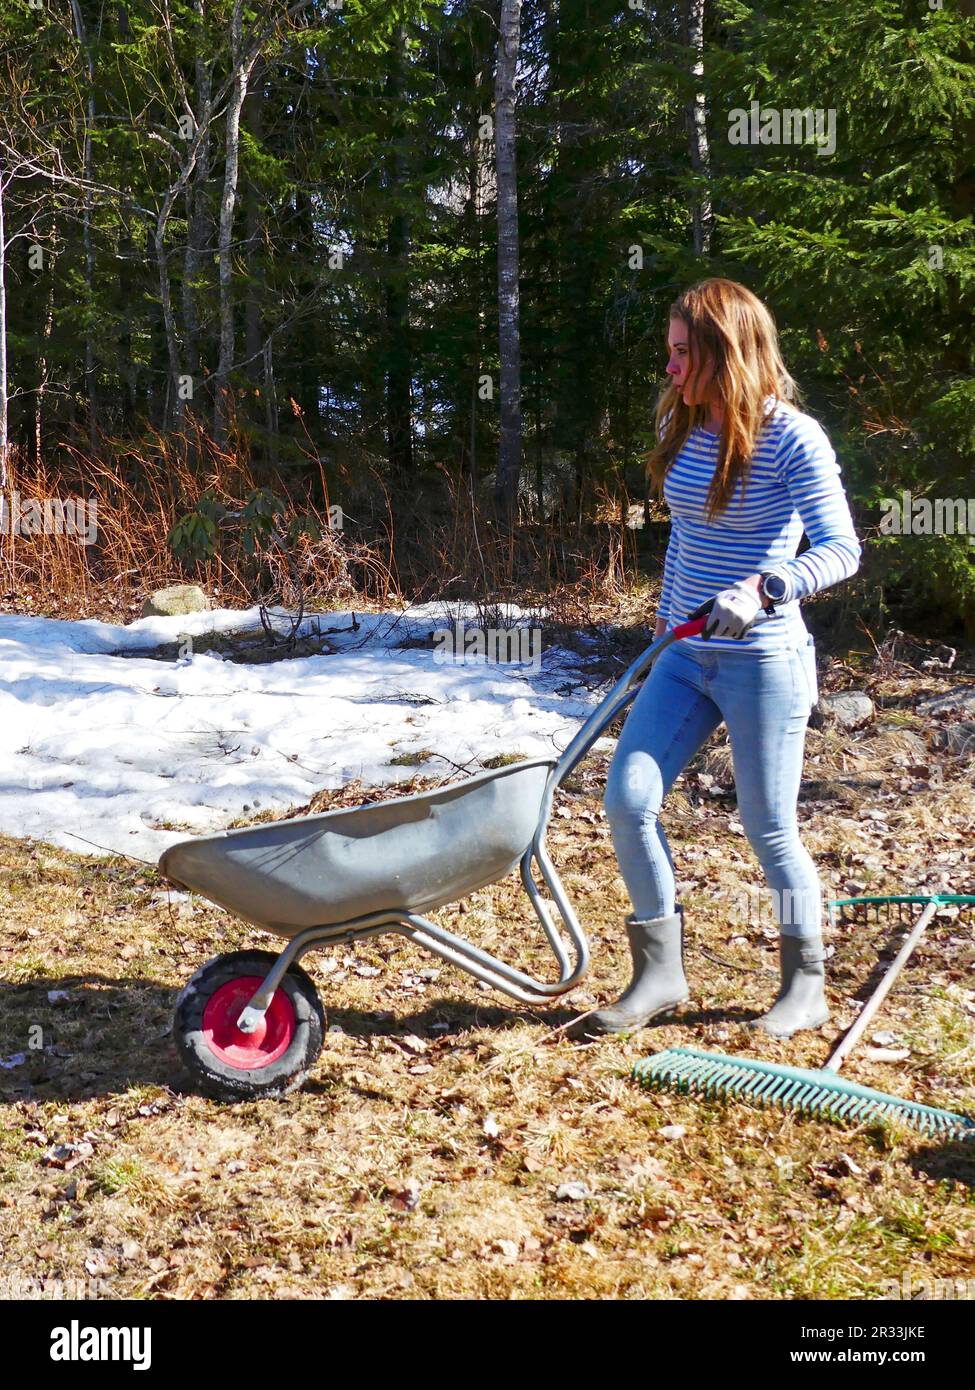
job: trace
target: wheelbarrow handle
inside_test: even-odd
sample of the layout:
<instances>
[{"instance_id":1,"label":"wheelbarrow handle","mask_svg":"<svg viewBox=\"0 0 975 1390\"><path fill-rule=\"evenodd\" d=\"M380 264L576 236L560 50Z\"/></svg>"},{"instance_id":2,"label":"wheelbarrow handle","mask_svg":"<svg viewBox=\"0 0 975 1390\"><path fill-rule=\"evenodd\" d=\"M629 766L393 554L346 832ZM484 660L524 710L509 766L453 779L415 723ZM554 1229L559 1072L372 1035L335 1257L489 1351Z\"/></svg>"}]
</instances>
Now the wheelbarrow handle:
<instances>
[{"instance_id":1,"label":"wheelbarrow handle","mask_svg":"<svg viewBox=\"0 0 975 1390\"><path fill-rule=\"evenodd\" d=\"M707 617L716 601L716 595L703 603L690 614L685 622L668 630L653 642L631 665L623 674L601 703L580 728L559 759L553 770L549 791L559 786L586 754L605 729L623 710L635 696L651 665L669 647L677 640L699 634L703 631ZM546 807L541 821L543 828L549 812Z\"/></svg>"}]
</instances>

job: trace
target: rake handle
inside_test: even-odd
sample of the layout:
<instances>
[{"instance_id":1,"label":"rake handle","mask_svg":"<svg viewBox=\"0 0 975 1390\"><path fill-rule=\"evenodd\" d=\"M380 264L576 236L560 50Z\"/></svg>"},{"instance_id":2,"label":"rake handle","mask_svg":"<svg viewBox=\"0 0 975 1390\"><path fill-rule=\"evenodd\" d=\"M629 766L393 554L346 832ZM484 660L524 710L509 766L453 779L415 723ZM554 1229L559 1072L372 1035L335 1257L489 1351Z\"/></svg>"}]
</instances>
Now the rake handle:
<instances>
[{"instance_id":1,"label":"rake handle","mask_svg":"<svg viewBox=\"0 0 975 1390\"><path fill-rule=\"evenodd\" d=\"M856 1045L878 1010L913 951L941 903L936 900L927 905L898 953L855 1021L824 1065L823 1069L838 1072L843 1062Z\"/></svg>"}]
</instances>

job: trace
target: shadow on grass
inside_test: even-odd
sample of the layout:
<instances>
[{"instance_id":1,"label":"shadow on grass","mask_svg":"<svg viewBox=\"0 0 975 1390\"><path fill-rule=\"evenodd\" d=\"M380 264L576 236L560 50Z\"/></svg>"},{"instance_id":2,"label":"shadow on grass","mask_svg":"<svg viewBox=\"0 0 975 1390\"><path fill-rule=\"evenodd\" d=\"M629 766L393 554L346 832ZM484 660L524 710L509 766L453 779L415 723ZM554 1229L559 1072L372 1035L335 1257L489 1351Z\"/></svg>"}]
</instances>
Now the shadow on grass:
<instances>
[{"instance_id":1,"label":"shadow on grass","mask_svg":"<svg viewBox=\"0 0 975 1390\"><path fill-rule=\"evenodd\" d=\"M677 1024L687 1028L725 1023L745 1024L761 1016L761 1009L738 1006L706 1009L691 1009L659 1016L649 1027ZM687 1045L697 1045L692 1040Z\"/></svg>"},{"instance_id":2,"label":"shadow on grass","mask_svg":"<svg viewBox=\"0 0 975 1390\"><path fill-rule=\"evenodd\" d=\"M487 1028L506 1029L528 1022L550 1030L569 1022L578 1015L579 1009L559 1007L550 1008L470 1002L442 997L408 1014L382 1010L363 1010L348 1008L329 1008L328 1001L324 1001L329 1025L337 1025L352 1035L402 1036L431 1034L435 1038L461 1034L470 1030Z\"/></svg>"},{"instance_id":3,"label":"shadow on grass","mask_svg":"<svg viewBox=\"0 0 975 1390\"><path fill-rule=\"evenodd\" d=\"M177 1063L171 1045L172 1016L177 990L135 977L112 978L96 974L72 974L17 984L0 983L0 1101L84 1100L123 1092L138 1085L170 1086Z\"/></svg>"},{"instance_id":4,"label":"shadow on grass","mask_svg":"<svg viewBox=\"0 0 975 1390\"><path fill-rule=\"evenodd\" d=\"M73 975L19 984L0 984L0 1104L21 1101L77 1101L112 1096L139 1086L162 1086L180 1093L194 1092L193 1082L178 1059L172 1033L178 988L132 977L112 978L95 974ZM571 1021L579 1011L565 1008L545 1010L441 998L406 1013L329 1006L325 998L326 1027L337 1026L350 1037L421 1037L431 1045L431 1061L436 1062L435 1043L464 1044L465 1035L477 1029L505 1030L528 1022L547 1032ZM305 1085L315 1087L314 1069Z\"/></svg>"},{"instance_id":5,"label":"shadow on grass","mask_svg":"<svg viewBox=\"0 0 975 1390\"><path fill-rule=\"evenodd\" d=\"M946 1141L932 1144L912 1154L909 1165L916 1176L922 1174L938 1182L959 1184L970 1189L975 1189L975 1137L969 1139Z\"/></svg>"}]
</instances>

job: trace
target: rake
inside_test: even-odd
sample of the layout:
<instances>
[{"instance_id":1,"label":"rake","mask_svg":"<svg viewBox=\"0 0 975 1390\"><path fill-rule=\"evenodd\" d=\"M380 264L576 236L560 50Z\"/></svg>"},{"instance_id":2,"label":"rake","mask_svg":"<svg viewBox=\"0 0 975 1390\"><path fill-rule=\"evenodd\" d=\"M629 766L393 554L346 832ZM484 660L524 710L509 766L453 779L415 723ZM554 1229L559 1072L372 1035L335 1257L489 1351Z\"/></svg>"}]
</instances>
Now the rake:
<instances>
[{"instance_id":1,"label":"rake","mask_svg":"<svg viewBox=\"0 0 975 1390\"><path fill-rule=\"evenodd\" d=\"M668 1049L636 1064L633 1075L643 1086L656 1090L668 1089L709 1099L735 1097L820 1118L860 1123L884 1117L903 1121L926 1135L952 1139L975 1139L975 1118L873 1090L838 1076L839 1068L858 1042L939 908L955 908L966 921L975 920L975 895L940 894L845 898L828 903L831 921L837 921L836 909L853 908L852 915L868 920L871 909L878 921L881 915L903 917L904 911L923 904L921 915L855 1021L819 1071L684 1048Z\"/></svg>"}]
</instances>

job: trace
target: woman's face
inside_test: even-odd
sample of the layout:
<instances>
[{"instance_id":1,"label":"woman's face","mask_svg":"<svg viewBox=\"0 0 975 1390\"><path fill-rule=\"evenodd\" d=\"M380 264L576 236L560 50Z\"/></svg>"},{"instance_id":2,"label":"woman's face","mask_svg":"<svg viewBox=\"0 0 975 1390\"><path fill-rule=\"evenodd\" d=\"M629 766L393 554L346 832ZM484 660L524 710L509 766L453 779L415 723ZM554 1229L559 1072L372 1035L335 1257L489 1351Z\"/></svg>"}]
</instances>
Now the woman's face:
<instances>
[{"instance_id":1,"label":"woman's face","mask_svg":"<svg viewBox=\"0 0 975 1390\"><path fill-rule=\"evenodd\" d=\"M671 318L668 335L669 358L666 370L676 387L682 390L684 403L689 406L706 403L708 389L713 376L713 364L707 359L699 364L692 363L688 339L687 325L680 318Z\"/></svg>"}]
</instances>

